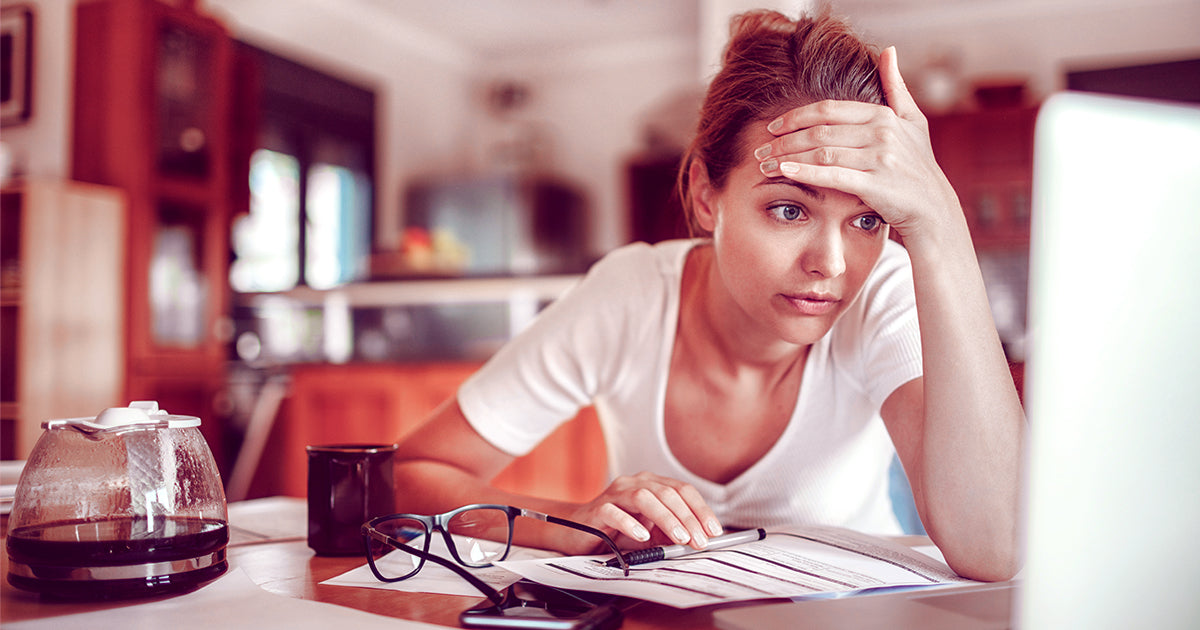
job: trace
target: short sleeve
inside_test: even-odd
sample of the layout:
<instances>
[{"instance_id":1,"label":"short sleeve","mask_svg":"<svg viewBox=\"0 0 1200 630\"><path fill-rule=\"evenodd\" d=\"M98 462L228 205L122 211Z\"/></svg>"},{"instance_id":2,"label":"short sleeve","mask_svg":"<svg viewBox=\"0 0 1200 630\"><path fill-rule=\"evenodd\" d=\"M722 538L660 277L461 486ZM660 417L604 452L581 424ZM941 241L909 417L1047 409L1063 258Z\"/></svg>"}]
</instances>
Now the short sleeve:
<instances>
[{"instance_id":1,"label":"short sleeve","mask_svg":"<svg viewBox=\"0 0 1200 630\"><path fill-rule=\"evenodd\" d=\"M879 261L866 282L851 312L847 313L839 324L834 350L847 360L842 362L844 368L852 370L852 375L872 404L881 405L898 387L923 375L921 340L910 258L901 245L888 241Z\"/></svg>"},{"instance_id":2,"label":"short sleeve","mask_svg":"<svg viewBox=\"0 0 1200 630\"><path fill-rule=\"evenodd\" d=\"M579 283L543 311L526 330L503 346L486 364L460 387L457 400L467 420L479 434L502 451L518 456L527 453L559 425L603 393L608 384L618 378L625 348L644 342L650 332L639 325L639 318L629 316L645 307L641 303L655 278L646 272L651 253L648 245L636 244L617 249L596 263Z\"/></svg>"}]
</instances>

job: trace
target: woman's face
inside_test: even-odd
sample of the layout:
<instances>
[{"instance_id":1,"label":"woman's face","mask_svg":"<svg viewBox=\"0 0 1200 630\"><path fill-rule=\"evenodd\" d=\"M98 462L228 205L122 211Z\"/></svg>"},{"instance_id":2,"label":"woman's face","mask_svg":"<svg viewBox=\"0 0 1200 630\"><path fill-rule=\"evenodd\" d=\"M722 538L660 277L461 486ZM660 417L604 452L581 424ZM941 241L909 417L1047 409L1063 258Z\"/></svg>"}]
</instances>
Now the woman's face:
<instances>
[{"instance_id":1,"label":"woman's face","mask_svg":"<svg viewBox=\"0 0 1200 630\"><path fill-rule=\"evenodd\" d=\"M802 346L813 343L826 334L857 295L881 254L889 230L880 217L855 196L835 190L810 187L781 177L765 177L750 152L773 138L762 123L752 123L743 134L743 156L720 190L707 188L706 203L697 205L700 224L712 232L715 263L725 289L735 305L735 318L743 315L779 339Z\"/></svg>"}]
</instances>

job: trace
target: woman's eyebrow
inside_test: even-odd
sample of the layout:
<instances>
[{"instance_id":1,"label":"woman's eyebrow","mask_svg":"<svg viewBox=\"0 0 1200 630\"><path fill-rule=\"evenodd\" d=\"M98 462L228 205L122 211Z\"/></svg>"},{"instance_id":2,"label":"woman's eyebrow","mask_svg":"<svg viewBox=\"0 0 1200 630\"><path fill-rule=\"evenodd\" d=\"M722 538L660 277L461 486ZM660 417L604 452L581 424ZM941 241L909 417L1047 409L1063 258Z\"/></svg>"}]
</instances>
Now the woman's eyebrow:
<instances>
[{"instance_id":1,"label":"woman's eyebrow","mask_svg":"<svg viewBox=\"0 0 1200 630\"><path fill-rule=\"evenodd\" d=\"M807 195L819 201L825 201L825 196L823 192L806 184L792 180L787 177L776 177L764 178L754 186L785 185L790 186L798 189Z\"/></svg>"},{"instance_id":2,"label":"woman's eyebrow","mask_svg":"<svg viewBox=\"0 0 1200 630\"><path fill-rule=\"evenodd\" d=\"M826 198L825 194L822 190L800 182L781 176L765 178L753 186L757 187L762 186L785 185L797 189L819 202L824 202ZM863 201L859 198L858 205L863 207L867 207Z\"/></svg>"}]
</instances>

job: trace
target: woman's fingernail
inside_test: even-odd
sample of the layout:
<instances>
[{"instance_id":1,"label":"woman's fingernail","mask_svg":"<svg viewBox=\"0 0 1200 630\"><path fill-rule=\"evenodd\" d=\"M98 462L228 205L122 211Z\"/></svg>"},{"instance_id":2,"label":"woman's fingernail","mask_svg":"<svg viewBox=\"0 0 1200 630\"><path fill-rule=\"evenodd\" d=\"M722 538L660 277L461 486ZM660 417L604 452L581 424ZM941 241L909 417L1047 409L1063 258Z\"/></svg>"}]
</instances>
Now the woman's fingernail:
<instances>
[{"instance_id":1,"label":"woman's fingernail","mask_svg":"<svg viewBox=\"0 0 1200 630\"><path fill-rule=\"evenodd\" d=\"M717 520L709 520L706 528L710 536L718 536L723 534L723 529Z\"/></svg>"},{"instance_id":2,"label":"woman's fingernail","mask_svg":"<svg viewBox=\"0 0 1200 630\"><path fill-rule=\"evenodd\" d=\"M767 144L756 149L754 153L754 157L758 160L763 160L770 156L772 150L771 145Z\"/></svg>"},{"instance_id":3,"label":"woman's fingernail","mask_svg":"<svg viewBox=\"0 0 1200 630\"><path fill-rule=\"evenodd\" d=\"M681 526L678 526L674 528L672 533L673 537L678 544L685 544L690 540L690 536L686 530Z\"/></svg>"},{"instance_id":4,"label":"woman's fingernail","mask_svg":"<svg viewBox=\"0 0 1200 630\"><path fill-rule=\"evenodd\" d=\"M633 532L634 539L640 542L644 542L650 539L650 535L649 531L642 526L638 525Z\"/></svg>"},{"instance_id":5,"label":"woman's fingernail","mask_svg":"<svg viewBox=\"0 0 1200 630\"><path fill-rule=\"evenodd\" d=\"M801 169L801 164L794 162L784 162L779 165L779 170L786 175L795 175L799 173Z\"/></svg>"},{"instance_id":6,"label":"woman's fingernail","mask_svg":"<svg viewBox=\"0 0 1200 630\"><path fill-rule=\"evenodd\" d=\"M772 133L777 133L782 127L783 123L782 119L777 118L769 123L767 127L767 130Z\"/></svg>"},{"instance_id":7,"label":"woman's fingernail","mask_svg":"<svg viewBox=\"0 0 1200 630\"><path fill-rule=\"evenodd\" d=\"M760 171L765 175L773 175L778 171L779 167L778 161L774 159L770 159L760 163Z\"/></svg>"}]
</instances>

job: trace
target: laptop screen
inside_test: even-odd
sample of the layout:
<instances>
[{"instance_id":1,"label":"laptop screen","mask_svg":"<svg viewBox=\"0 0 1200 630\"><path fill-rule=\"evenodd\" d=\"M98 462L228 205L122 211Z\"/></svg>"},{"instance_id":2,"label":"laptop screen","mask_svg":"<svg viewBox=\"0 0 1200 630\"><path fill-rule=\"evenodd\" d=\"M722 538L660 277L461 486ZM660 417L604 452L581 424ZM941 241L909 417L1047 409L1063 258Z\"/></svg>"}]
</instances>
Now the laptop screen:
<instances>
[{"instance_id":1,"label":"laptop screen","mask_svg":"<svg viewBox=\"0 0 1200 630\"><path fill-rule=\"evenodd\" d=\"M1200 391L1200 107L1067 92L1051 97L1040 111L1036 134L1029 319L1030 342L1026 405L1031 434L1028 492L1026 581L1018 597L1017 618L1021 628L1200 628Z\"/></svg>"}]
</instances>

